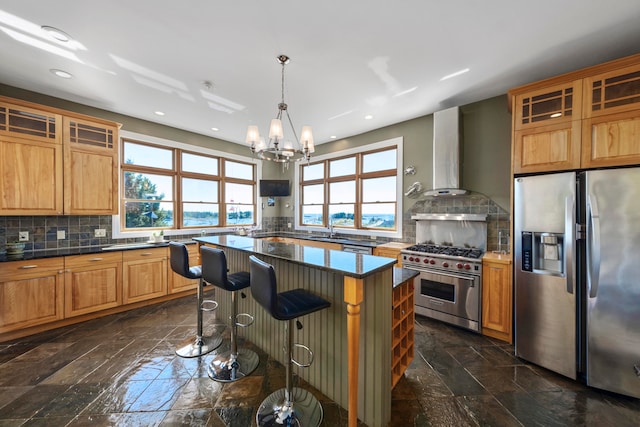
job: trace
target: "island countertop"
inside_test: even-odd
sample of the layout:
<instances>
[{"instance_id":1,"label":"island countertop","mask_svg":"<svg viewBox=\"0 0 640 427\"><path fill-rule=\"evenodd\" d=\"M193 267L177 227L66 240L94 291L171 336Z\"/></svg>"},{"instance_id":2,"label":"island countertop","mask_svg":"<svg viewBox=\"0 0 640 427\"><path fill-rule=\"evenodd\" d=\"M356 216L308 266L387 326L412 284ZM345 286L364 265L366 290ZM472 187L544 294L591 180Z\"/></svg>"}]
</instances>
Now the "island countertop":
<instances>
[{"instance_id":1,"label":"island countertop","mask_svg":"<svg viewBox=\"0 0 640 427\"><path fill-rule=\"evenodd\" d=\"M363 254L352 253L315 247L276 242L264 239L235 235L216 235L193 238L193 240L203 244L208 244L282 259L294 263L334 272L359 279L361 279L378 272L389 268L395 263L394 259Z\"/></svg>"}]
</instances>

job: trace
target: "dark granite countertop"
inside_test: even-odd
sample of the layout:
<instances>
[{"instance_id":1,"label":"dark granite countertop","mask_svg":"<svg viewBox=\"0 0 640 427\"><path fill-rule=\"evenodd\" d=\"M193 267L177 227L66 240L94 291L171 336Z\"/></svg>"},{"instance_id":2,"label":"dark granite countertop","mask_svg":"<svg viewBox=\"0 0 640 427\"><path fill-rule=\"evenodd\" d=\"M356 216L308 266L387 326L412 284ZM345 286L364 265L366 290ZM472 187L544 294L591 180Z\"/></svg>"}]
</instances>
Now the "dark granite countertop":
<instances>
[{"instance_id":1,"label":"dark granite countertop","mask_svg":"<svg viewBox=\"0 0 640 427\"><path fill-rule=\"evenodd\" d=\"M214 235L216 236L197 237L193 239L198 242L248 252L258 255L265 255L304 265L318 268L357 278L363 278L380 271L390 268L396 260L388 258L374 256L300 245L275 242L260 238L265 236L252 237L235 235Z\"/></svg>"},{"instance_id":2,"label":"dark granite countertop","mask_svg":"<svg viewBox=\"0 0 640 427\"><path fill-rule=\"evenodd\" d=\"M394 288L411 279L419 275L419 271L410 269L394 267L393 272L393 286Z\"/></svg>"},{"instance_id":3,"label":"dark granite countertop","mask_svg":"<svg viewBox=\"0 0 640 427\"><path fill-rule=\"evenodd\" d=\"M25 250L21 257L12 257L5 253L0 254L0 262L31 260L55 257L66 256L101 253L108 251L120 251L161 247L168 247L169 241L159 243L137 242L133 243L117 244L112 244L101 246L76 247L34 250ZM179 242L187 244L195 244L195 241L191 239Z\"/></svg>"}]
</instances>

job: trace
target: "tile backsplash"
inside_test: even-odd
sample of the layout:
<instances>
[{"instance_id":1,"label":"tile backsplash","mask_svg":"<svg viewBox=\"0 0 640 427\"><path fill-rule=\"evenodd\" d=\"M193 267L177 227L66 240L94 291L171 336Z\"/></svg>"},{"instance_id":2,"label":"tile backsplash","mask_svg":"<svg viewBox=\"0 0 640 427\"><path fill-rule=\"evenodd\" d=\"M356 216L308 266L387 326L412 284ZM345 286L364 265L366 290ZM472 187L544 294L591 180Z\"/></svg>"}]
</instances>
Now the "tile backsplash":
<instances>
[{"instance_id":1,"label":"tile backsplash","mask_svg":"<svg viewBox=\"0 0 640 427\"><path fill-rule=\"evenodd\" d=\"M25 242L25 251L47 249L53 249L75 247L82 247L106 245L112 242L111 236L112 218L109 214L102 216L14 216L0 217L0 248L8 242L18 241L19 232L24 231L29 232L29 239ZM95 238L95 229L103 229L107 232L105 237ZM65 239L58 239L58 231L64 231Z\"/></svg>"},{"instance_id":2,"label":"tile backsplash","mask_svg":"<svg viewBox=\"0 0 640 427\"><path fill-rule=\"evenodd\" d=\"M415 222L409 218L418 213L454 213L485 214L487 218L487 251L503 250L510 252L510 214L485 195L480 193L471 192L461 196L445 197L441 196L431 197L417 201L403 217L404 233L407 241L411 242L415 241Z\"/></svg>"},{"instance_id":3,"label":"tile backsplash","mask_svg":"<svg viewBox=\"0 0 640 427\"><path fill-rule=\"evenodd\" d=\"M112 239L112 215L100 216L0 216L0 248L4 248L7 242L18 241L19 231L29 231L29 239L25 242L25 251L51 249L98 246L124 242L129 243L146 240L148 238ZM403 214L403 239L396 239L414 244L416 238L415 223L410 217L417 213L470 213L487 215L487 250L509 250L510 238L510 215L488 197L479 193L470 193L464 196L448 197L434 197L417 200L413 206ZM263 219L262 231L281 232L293 231L287 226L294 221L294 217L269 217ZM106 237L95 237L95 229L105 229ZM58 239L58 231L64 231L65 239ZM194 237L201 234L194 232ZM380 238L381 242L389 239Z\"/></svg>"}]
</instances>

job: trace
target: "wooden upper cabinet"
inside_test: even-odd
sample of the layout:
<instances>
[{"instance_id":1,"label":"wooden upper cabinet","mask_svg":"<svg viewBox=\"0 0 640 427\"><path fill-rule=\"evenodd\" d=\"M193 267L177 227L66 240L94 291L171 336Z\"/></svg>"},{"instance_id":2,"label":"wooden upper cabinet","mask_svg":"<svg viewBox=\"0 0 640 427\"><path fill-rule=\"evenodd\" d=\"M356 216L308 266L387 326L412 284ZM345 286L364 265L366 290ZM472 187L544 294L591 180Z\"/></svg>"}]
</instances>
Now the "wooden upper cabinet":
<instances>
[{"instance_id":1,"label":"wooden upper cabinet","mask_svg":"<svg viewBox=\"0 0 640 427\"><path fill-rule=\"evenodd\" d=\"M514 173L527 173L565 170L578 168L580 164L582 89L582 83L579 79L565 83L541 88L534 88L514 95L513 109L514 119L513 153L513 163Z\"/></svg>"},{"instance_id":2,"label":"wooden upper cabinet","mask_svg":"<svg viewBox=\"0 0 640 427\"><path fill-rule=\"evenodd\" d=\"M567 170L579 168L580 164L581 142L581 121L571 121L566 123L552 124L535 128L516 130L513 137L513 165L514 173L528 173Z\"/></svg>"},{"instance_id":3,"label":"wooden upper cabinet","mask_svg":"<svg viewBox=\"0 0 640 427\"><path fill-rule=\"evenodd\" d=\"M514 128L517 130L521 129L532 128L568 122L581 119L582 97L582 81L576 80L570 82L532 90L515 95L513 112L514 116Z\"/></svg>"},{"instance_id":4,"label":"wooden upper cabinet","mask_svg":"<svg viewBox=\"0 0 640 427\"><path fill-rule=\"evenodd\" d=\"M118 126L108 122L92 121L71 117L64 117L64 137L65 159L64 166L65 190L64 204L66 213L80 215L118 214Z\"/></svg>"},{"instance_id":5,"label":"wooden upper cabinet","mask_svg":"<svg viewBox=\"0 0 640 427\"><path fill-rule=\"evenodd\" d=\"M585 78L583 137L582 166L586 168L640 164L640 62L638 64L593 76Z\"/></svg>"},{"instance_id":6,"label":"wooden upper cabinet","mask_svg":"<svg viewBox=\"0 0 640 427\"><path fill-rule=\"evenodd\" d=\"M591 168L640 164L640 54L637 54L516 88L510 91L513 120L512 162L514 174Z\"/></svg>"},{"instance_id":7,"label":"wooden upper cabinet","mask_svg":"<svg viewBox=\"0 0 640 427\"><path fill-rule=\"evenodd\" d=\"M0 215L57 215L63 213L63 182L62 178L63 158L62 140L57 128L62 121L60 115L32 108L6 103L0 100Z\"/></svg>"},{"instance_id":8,"label":"wooden upper cabinet","mask_svg":"<svg viewBox=\"0 0 640 427\"><path fill-rule=\"evenodd\" d=\"M118 208L118 124L24 101L0 97L0 215L59 215L63 214L84 215L118 214Z\"/></svg>"}]
</instances>

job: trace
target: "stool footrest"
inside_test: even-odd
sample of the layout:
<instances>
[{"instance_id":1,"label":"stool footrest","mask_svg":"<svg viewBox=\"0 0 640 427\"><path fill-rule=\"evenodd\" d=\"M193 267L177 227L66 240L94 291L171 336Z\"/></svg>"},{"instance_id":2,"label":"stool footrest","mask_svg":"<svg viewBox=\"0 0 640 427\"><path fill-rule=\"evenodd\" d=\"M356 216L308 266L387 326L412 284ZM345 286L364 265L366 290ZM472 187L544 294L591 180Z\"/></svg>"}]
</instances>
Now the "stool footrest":
<instances>
[{"instance_id":1,"label":"stool footrest","mask_svg":"<svg viewBox=\"0 0 640 427\"><path fill-rule=\"evenodd\" d=\"M236 315L235 321L235 325L241 327L246 327L251 326L254 322L255 319L254 316L247 313L240 313ZM239 319L241 317L246 317L250 320L248 322L244 323L238 321L238 317Z\"/></svg>"},{"instance_id":2,"label":"stool footrest","mask_svg":"<svg viewBox=\"0 0 640 427\"><path fill-rule=\"evenodd\" d=\"M201 306L202 311L209 312L209 311L213 311L217 309L219 305L217 301L213 300L203 300Z\"/></svg>"},{"instance_id":3,"label":"stool footrest","mask_svg":"<svg viewBox=\"0 0 640 427\"><path fill-rule=\"evenodd\" d=\"M309 359L308 363L301 363L294 359L292 355L291 359L292 363L293 363L299 367L306 368L310 366L313 362L314 358L314 354L312 350L308 347L302 344L294 343L293 346L299 348L301 348L307 351L309 355Z\"/></svg>"}]
</instances>

